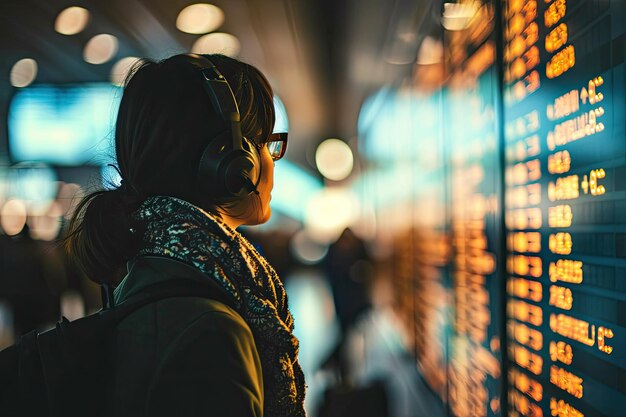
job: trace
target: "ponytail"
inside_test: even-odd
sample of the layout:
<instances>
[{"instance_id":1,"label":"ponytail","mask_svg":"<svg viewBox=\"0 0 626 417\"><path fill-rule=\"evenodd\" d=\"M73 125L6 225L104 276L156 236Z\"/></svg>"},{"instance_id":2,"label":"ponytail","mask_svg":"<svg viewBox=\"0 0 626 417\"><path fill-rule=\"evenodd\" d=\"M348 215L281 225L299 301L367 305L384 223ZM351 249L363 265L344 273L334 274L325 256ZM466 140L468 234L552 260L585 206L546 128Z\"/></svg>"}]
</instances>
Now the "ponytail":
<instances>
[{"instance_id":1,"label":"ponytail","mask_svg":"<svg viewBox=\"0 0 626 417\"><path fill-rule=\"evenodd\" d=\"M79 203L71 219L67 234L62 241L69 258L84 272L89 279L99 284L117 285L123 276L122 271L126 261L135 256L139 249L139 238L142 234L136 221L131 219L130 214L138 208L142 199L135 193L131 193L124 186L115 190L108 190L98 191L88 195Z\"/></svg>"}]
</instances>

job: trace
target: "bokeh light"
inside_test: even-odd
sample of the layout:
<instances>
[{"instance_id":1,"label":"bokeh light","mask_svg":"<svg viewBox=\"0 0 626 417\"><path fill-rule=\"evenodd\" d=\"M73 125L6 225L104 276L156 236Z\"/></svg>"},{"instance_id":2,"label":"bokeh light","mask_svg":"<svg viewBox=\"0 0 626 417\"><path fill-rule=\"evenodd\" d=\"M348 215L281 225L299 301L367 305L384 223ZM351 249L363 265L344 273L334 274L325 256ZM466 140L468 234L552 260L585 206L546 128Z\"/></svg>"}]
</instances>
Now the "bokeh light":
<instances>
[{"instance_id":1,"label":"bokeh light","mask_svg":"<svg viewBox=\"0 0 626 417\"><path fill-rule=\"evenodd\" d=\"M27 217L27 209L26 205L22 200L16 199L11 199L5 203L0 211L0 225L5 233L10 236L18 235L23 229L26 223Z\"/></svg>"},{"instance_id":2,"label":"bokeh light","mask_svg":"<svg viewBox=\"0 0 626 417\"><path fill-rule=\"evenodd\" d=\"M224 20L224 13L220 8L214 5L206 3L197 3L185 7L178 15L176 22L176 26L180 31L192 34L202 34L214 31L215 30L220 27Z\"/></svg>"},{"instance_id":3,"label":"bokeh light","mask_svg":"<svg viewBox=\"0 0 626 417\"><path fill-rule=\"evenodd\" d=\"M8 187L7 191L8 197L20 200L26 204L29 211L40 213L46 211L51 203L54 199L58 191L57 176L54 170L48 166L42 163L30 162L24 162L12 166L8 172Z\"/></svg>"},{"instance_id":4,"label":"bokeh light","mask_svg":"<svg viewBox=\"0 0 626 417\"><path fill-rule=\"evenodd\" d=\"M33 239L47 241L51 241L57 238L61 229L62 211L61 204L56 201L51 204L46 212L38 215L32 215L28 217L27 223L29 227L29 233Z\"/></svg>"},{"instance_id":5,"label":"bokeh light","mask_svg":"<svg viewBox=\"0 0 626 417\"><path fill-rule=\"evenodd\" d=\"M306 229L303 229L296 233L292 238L290 242L290 248L293 255L301 262L308 265L318 263L325 257L328 252L328 244L319 243L309 236Z\"/></svg>"},{"instance_id":6,"label":"bokeh light","mask_svg":"<svg viewBox=\"0 0 626 417\"><path fill-rule=\"evenodd\" d=\"M25 58L16 62L13 66L10 72L10 80L11 84L15 87L25 87L29 85L33 82L36 77L38 71L38 67L37 63L34 59L30 58Z\"/></svg>"},{"instance_id":7,"label":"bokeh light","mask_svg":"<svg viewBox=\"0 0 626 417\"><path fill-rule=\"evenodd\" d=\"M83 53L83 57L86 62L97 65L108 62L117 53L118 47L118 40L115 36L108 34L99 34L90 39L85 46Z\"/></svg>"},{"instance_id":8,"label":"bokeh light","mask_svg":"<svg viewBox=\"0 0 626 417\"><path fill-rule=\"evenodd\" d=\"M79 319L85 316L85 304L83 298L81 294L75 291L67 290L62 294L61 299L61 315L71 321Z\"/></svg>"},{"instance_id":9,"label":"bokeh light","mask_svg":"<svg viewBox=\"0 0 626 417\"><path fill-rule=\"evenodd\" d=\"M192 47L192 52L198 54L208 54L219 53L231 57L237 57L241 48L240 42L236 36L227 33L215 32L203 36L196 40Z\"/></svg>"},{"instance_id":10,"label":"bokeh light","mask_svg":"<svg viewBox=\"0 0 626 417\"><path fill-rule=\"evenodd\" d=\"M441 21L442 24L445 29L451 31L458 31L466 28L478 9L478 2L472 2L470 3L444 3L444 9Z\"/></svg>"},{"instance_id":11,"label":"bokeh light","mask_svg":"<svg viewBox=\"0 0 626 417\"><path fill-rule=\"evenodd\" d=\"M338 139L327 139L319 145L316 151L315 158L317 168L324 177L331 180L338 181L342 180L349 176L353 168L354 159L353 154L349 146L344 142Z\"/></svg>"},{"instance_id":12,"label":"bokeh light","mask_svg":"<svg viewBox=\"0 0 626 417\"><path fill-rule=\"evenodd\" d=\"M359 213L359 201L355 194L350 190L342 188L324 188L310 199L306 208L305 219L305 225L311 238L320 243L328 243L334 241L341 233L345 228L350 226L357 220Z\"/></svg>"},{"instance_id":13,"label":"bokeh light","mask_svg":"<svg viewBox=\"0 0 626 417\"><path fill-rule=\"evenodd\" d=\"M417 60L417 64L422 65L430 65L437 64L443 62L443 53L444 55L443 45L441 41L432 37L426 36L422 42L419 50Z\"/></svg>"},{"instance_id":14,"label":"bokeh light","mask_svg":"<svg viewBox=\"0 0 626 417\"><path fill-rule=\"evenodd\" d=\"M72 6L65 9L59 13L55 21L55 30L59 33L66 35L73 35L82 32L85 28L89 21L90 17L89 11L84 8L76 6Z\"/></svg>"},{"instance_id":15,"label":"bokeh light","mask_svg":"<svg viewBox=\"0 0 626 417\"><path fill-rule=\"evenodd\" d=\"M76 207L84 196L85 194L82 188L78 184L72 183L61 184L57 198L60 205L62 215L67 219L70 219L73 214Z\"/></svg>"}]
</instances>

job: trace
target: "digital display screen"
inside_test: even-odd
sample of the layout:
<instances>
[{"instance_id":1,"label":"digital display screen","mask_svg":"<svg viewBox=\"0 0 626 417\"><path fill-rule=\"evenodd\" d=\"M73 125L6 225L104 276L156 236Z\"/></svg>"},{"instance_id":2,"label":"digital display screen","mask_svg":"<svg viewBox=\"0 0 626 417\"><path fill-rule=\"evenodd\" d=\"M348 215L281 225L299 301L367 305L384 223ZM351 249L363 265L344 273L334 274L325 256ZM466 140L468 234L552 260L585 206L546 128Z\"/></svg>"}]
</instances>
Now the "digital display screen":
<instances>
[{"instance_id":1,"label":"digital display screen","mask_svg":"<svg viewBox=\"0 0 626 417\"><path fill-rule=\"evenodd\" d=\"M8 135L10 156L13 162L35 161L64 166L83 165L105 165L114 161L113 140L115 121L121 97L121 89L106 83L61 86L53 85L35 85L19 90L11 100L8 113Z\"/></svg>"},{"instance_id":2,"label":"digital display screen","mask_svg":"<svg viewBox=\"0 0 626 417\"><path fill-rule=\"evenodd\" d=\"M397 167L411 154L411 180L403 181L403 189L415 188L414 200L395 204L392 211L379 208L380 236L394 234L393 285L396 290L396 310L411 332L417 364L425 381L445 403L446 415L465 417L499 416L626 417L626 2L614 0L467 0L443 8L441 44L444 54L442 64L417 66L411 78L411 92L397 90L413 99L411 123L394 123L416 134L410 146L403 144L403 154L389 156ZM368 146L392 142L373 127L361 133ZM381 127L386 115L382 110L373 118ZM402 218L407 225L390 232Z\"/></svg>"},{"instance_id":3,"label":"digital display screen","mask_svg":"<svg viewBox=\"0 0 626 417\"><path fill-rule=\"evenodd\" d=\"M502 375L501 336L502 316L497 313L501 310L501 288L497 261L502 258L502 249L499 245L501 208L498 203L501 181L498 175L500 148L496 115L496 99L498 95L498 79L496 69L496 47L493 28L495 21L495 9L487 4L479 8L467 29L470 34L458 31L447 33L444 39L446 50L445 60L452 71L445 90L445 112L455 122L444 126L444 138L448 151L451 257L450 288L453 314L450 329L448 361L448 402L450 414L462 417L487 416L499 416L501 409Z\"/></svg>"},{"instance_id":4,"label":"digital display screen","mask_svg":"<svg viewBox=\"0 0 626 417\"><path fill-rule=\"evenodd\" d=\"M626 229L626 194L625 75L625 27L626 9L623 2L600 0L550 0L530 1L506 0L503 13L504 127L507 316L508 390L508 413L513 416L626 416Z\"/></svg>"}]
</instances>

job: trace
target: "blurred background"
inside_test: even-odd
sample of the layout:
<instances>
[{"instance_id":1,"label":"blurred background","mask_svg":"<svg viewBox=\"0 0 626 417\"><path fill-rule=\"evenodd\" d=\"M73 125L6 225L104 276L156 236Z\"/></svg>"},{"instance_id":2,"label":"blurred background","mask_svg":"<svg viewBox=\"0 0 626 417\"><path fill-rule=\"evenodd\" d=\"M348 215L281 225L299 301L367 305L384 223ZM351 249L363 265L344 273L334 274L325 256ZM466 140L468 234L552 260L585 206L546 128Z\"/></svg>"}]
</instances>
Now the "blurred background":
<instances>
[{"instance_id":1,"label":"blurred background","mask_svg":"<svg viewBox=\"0 0 626 417\"><path fill-rule=\"evenodd\" d=\"M267 76L289 119L289 148L285 158L276 164L271 220L263 226L241 229L277 269L287 288L301 346L300 359L309 385L306 406L309 416L621 416L626 398L626 165L625 100L626 4L616 0L430 0L223 0L197 4L186 0L1 0L0 9L0 349L30 330L50 328L62 315L73 320L100 309L100 289L69 264L57 239L62 235L77 203L84 194L118 184L112 140L122 81L138 57L160 59L182 52L223 53L256 65Z\"/></svg>"}]
</instances>

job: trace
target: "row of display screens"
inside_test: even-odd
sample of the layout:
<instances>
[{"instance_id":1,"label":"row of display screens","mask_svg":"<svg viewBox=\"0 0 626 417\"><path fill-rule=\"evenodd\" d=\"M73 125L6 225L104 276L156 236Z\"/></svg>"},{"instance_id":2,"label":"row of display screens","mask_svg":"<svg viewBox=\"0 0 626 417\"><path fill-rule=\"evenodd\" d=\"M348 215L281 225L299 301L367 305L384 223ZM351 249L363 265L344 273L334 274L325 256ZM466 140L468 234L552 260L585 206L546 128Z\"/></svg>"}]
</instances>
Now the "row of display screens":
<instances>
[{"instance_id":1,"label":"row of display screens","mask_svg":"<svg viewBox=\"0 0 626 417\"><path fill-rule=\"evenodd\" d=\"M435 126L415 141L418 149L427 138L430 162L417 161L412 168L414 182L421 185L407 209L414 212L412 230L396 238L397 268L394 278L399 289L413 288L413 300L398 303L400 314L413 326L416 355L425 378L446 402L449 416L626 416L626 73L626 3L602 0L484 0L464 30L444 33L446 85L432 92L422 88L415 97L415 120L424 108L437 109Z\"/></svg>"}]
</instances>

